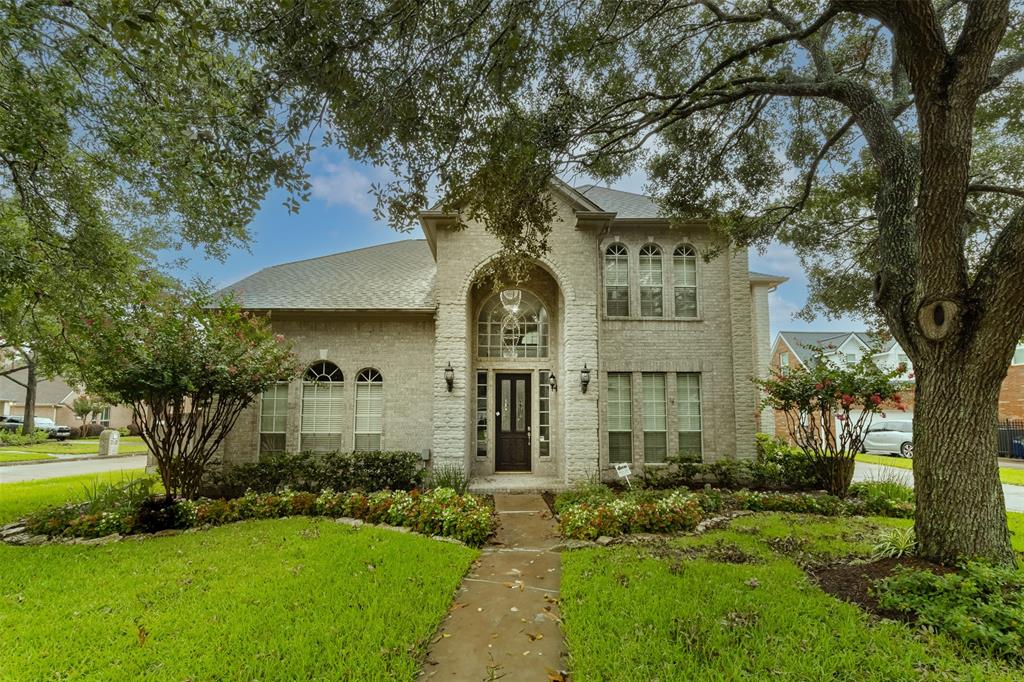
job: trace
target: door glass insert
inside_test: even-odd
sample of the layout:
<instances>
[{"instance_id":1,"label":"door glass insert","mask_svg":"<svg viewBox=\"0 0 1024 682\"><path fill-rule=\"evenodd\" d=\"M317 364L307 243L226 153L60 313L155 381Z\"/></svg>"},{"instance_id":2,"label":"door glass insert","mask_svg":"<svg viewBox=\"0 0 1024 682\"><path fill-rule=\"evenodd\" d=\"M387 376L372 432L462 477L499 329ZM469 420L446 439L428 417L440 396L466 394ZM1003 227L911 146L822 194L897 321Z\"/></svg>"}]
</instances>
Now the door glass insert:
<instances>
[{"instance_id":1,"label":"door glass insert","mask_svg":"<svg viewBox=\"0 0 1024 682\"><path fill-rule=\"evenodd\" d=\"M526 430L525 418L526 382L522 379L518 379L516 383L515 399L516 403L515 428L516 432L522 432Z\"/></svg>"},{"instance_id":2,"label":"door glass insert","mask_svg":"<svg viewBox=\"0 0 1024 682\"><path fill-rule=\"evenodd\" d=\"M511 415L512 411L511 404L511 380L507 379L503 379L501 383L501 406L500 411L501 431L506 432L511 431Z\"/></svg>"}]
</instances>

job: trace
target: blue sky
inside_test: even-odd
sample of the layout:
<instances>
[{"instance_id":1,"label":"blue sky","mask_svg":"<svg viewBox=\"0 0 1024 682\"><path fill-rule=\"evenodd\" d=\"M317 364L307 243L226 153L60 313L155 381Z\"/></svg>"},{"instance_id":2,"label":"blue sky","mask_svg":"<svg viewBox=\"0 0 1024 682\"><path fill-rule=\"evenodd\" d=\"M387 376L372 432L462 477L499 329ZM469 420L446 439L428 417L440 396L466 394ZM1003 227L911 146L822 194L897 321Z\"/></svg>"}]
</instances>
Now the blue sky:
<instances>
[{"instance_id":1,"label":"blue sky","mask_svg":"<svg viewBox=\"0 0 1024 682\"><path fill-rule=\"evenodd\" d=\"M250 226L252 240L249 248L232 250L223 262L206 258L200 253L188 252L167 254L168 259L184 255L188 258L187 264L174 272L181 278L209 280L216 287L227 285L268 266L378 244L423 236L418 227L408 233L398 233L372 217L373 199L368 193L371 182L385 178L385 172L352 161L337 150L320 149L314 155L309 168L313 187L311 200L303 205L298 214L289 214L283 205L285 194L280 191L270 191ZM788 276L789 280L770 296L772 335L781 330L837 330L859 328L863 325L854 320L835 321L819 319L812 323L793 319L793 314L802 307L806 298L806 277L792 249L779 245L774 245L763 254L750 252L750 269ZM641 192L644 184L643 176L633 176L613 185L618 189ZM583 179L570 184L584 184Z\"/></svg>"}]
</instances>

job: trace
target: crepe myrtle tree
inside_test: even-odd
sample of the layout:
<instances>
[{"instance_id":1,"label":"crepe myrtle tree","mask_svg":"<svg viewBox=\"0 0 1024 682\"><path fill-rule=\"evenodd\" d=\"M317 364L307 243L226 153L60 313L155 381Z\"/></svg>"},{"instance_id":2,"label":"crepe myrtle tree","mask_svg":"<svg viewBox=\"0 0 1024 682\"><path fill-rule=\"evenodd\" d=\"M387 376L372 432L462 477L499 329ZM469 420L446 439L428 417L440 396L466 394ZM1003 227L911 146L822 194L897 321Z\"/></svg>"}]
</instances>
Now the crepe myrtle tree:
<instances>
[{"instance_id":1,"label":"crepe myrtle tree","mask_svg":"<svg viewBox=\"0 0 1024 682\"><path fill-rule=\"evenodd\" d=\"M902 363L890 371L883 371L867 355L855 364L839 366L822 348L814 352L810 367L792 368L784 374L776 370L767 378L754 380L765 395L763 405L782 413L786 421L786 428L793 441L813 458L820 481L831 494L845 498L853 477L856 455L862 451L864 437L874 417L888 411L906 411L901 394L910 384L899 380L908 368Z\"/></svg>"},{"instance_id":2,"label":"crepe myrtle tree","mask_svg":"<svg viewBox=\"0 0 1024 682\"><path fill-rule=\"evenodd\" d=\"M891 333L909 355L917 372L915 418L916 531L922 556L945 563L973 555L1013 564L995 453L997 393L1024 325L1024 125L1024 25L1020 3L1007 0L775 0L650 2L646 0L499 2L468 0L357 2L277 0L240 7L239 41L253 41L268 80L296 123L325 125L327 142L344 147L353 158L389 168L395 180L377 185L378 211L404 230L436 193L455 225L479 218L502 245L509 278L521 275L523 258L544 252L555 213L549 188L555 175L611 180L640 171L670 221L708 219L736 244L765 245L774 237L794 246L808 270L811 295L806 313L865 313Z\"/></svg>"},{"instance_id":3,"label":"crepe myrtle tree","mask_svg":"<svg viewBox=\"0 0 1024 682\"><path fill-rule=\"evenodd\" d=\"M186 295L186 299L168 291L131 308L119 319L89 320L92 330L92 358L85 379L90 390L113 403L129 405L141 436L156 461L167 495L191 498L197 495L206 468L243 410L271 384L292 379L300 370L284 336L272 334L267 318L242 311L235 302L227 299L217 302L214 308L206 297Z\"/></svg>"},{"instance_id":4,"label":"crepe myrtle tree","mask_svg":"<svg viewBox=\"0 0 1024 682\"><path fill-rule=\"evenodd\" d=\"M86 437L90 435L89 430L89 426L92 420L90 418L94 415L98 416L107 405L104 401L88 395L82 395L75 398L72 403L71 408L76 417L80 420L82 424L79 435L81 437Z\"/></svg>"}]
</instances>

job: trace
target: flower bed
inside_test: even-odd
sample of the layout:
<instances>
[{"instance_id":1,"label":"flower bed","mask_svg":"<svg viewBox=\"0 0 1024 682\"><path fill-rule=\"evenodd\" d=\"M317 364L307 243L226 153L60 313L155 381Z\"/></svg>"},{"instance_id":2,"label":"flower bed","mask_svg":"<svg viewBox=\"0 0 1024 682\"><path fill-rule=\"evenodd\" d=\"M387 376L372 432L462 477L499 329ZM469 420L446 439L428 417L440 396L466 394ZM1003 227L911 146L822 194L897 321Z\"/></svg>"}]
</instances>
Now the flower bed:
<instances>
[{"instance_id":1,"label":"flower bed","mask_svg":"<svg viewBox=\"0 0 1024 682\"><path fill-rule=\"evenodd\" d=\"M324 491L319 494L286 490L280 493L252 493L230 500L221 499L177 500L169 502L160 521L163 528L188 528L209 525L219 525L243 520L276 518L299 515L354 518L367 522L406 527L423 534L452 537L473 546L481 546L494 529L490 507L472 495L459 495L450 489L440 488L425 492L384 491L373 493ZM26 530L32 534L72 537L99 537L116 533L124 535L156 530L150 523L159 511L127 508L88 514L79 506L64 506L41 511L26 518Z\"/></svg>"},{"instance_id":2,"label":"flower bed","mask_svg":"<svg viewBox=\"0 0 1024 682\"><path fill-rule=\"evenodd\" d=\"M769 511L817 514L825 516L848 516L871 515L910 518L914 512L914 503L879 495L843 498L821 494L764 492L744 490L733 492L711 489L695 492L681 490L667 491L642 490L617 496L606 489L592 488L588 491L569 491L554 503L559 515L560 531L564 537L582 540L593 540L601 536L613 537L631 533L662 533L685 532L695 529L705 515L725 511Z\"/></svg>"}]
</instances>

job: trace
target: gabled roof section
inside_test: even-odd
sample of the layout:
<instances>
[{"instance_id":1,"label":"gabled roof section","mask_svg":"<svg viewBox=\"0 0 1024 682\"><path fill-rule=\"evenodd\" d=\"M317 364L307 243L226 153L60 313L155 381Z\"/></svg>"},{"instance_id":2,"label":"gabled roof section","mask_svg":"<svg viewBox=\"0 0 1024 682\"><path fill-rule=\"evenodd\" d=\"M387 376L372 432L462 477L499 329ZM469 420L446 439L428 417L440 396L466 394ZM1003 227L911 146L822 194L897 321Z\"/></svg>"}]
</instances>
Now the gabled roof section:
<instances>
[{"instance_id":1,"label":"gabled roof section","mask_svg":"<svg viewBox=\"0 0 1024 682\"><path fill-rule=\"evenodd\" d=\"M601 210L616 213L616 219L667 219L651 196L588 184L576 187L575 191L597 205Z\"/></svg>"},{"instance_id":2,"label":"gabled roof section","mask_svg":"<svg viewBox=\"0 0 1024 682\"><path fill-rule=\"evenodd\" d=\"M70 404L79 392L70 387L60 376L50 380L42 379L37 382L36 405L51 405ZM18 404L23 404L25 400L25 388L8 377L0 377L0 401L8 401ZM10 375L23 382L27 380L27 370L21 370Z\"/></svg>"},{"instance_id":3,"label":"gabled roof section","mask_svg":"<svg viewBox=\"0 0 1024 682\"><path fill-rule=\"evenodd\" d=\"M856 331L839 331L807 332L781 331L778 335L792 350L803 365L807 367L813 366L813 357L815 348L833 348L837 349L852 336L866 348L870 347L874 340L866 332Z\"/></svg>"},{"instance_id":4,"label":"gabled roof section","mask_svg":"<svg viewBox=\"0 0 1024 682\"><path fill-rule=\"evenodd\" d=\"M426 240L406 240L268 267L221 290L218 294L233 293L245 309L274 310L434 311L434 285L436 266Z\"/></svg>"}]
</instances>

